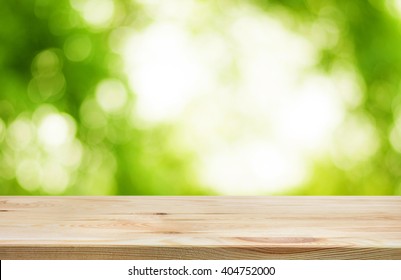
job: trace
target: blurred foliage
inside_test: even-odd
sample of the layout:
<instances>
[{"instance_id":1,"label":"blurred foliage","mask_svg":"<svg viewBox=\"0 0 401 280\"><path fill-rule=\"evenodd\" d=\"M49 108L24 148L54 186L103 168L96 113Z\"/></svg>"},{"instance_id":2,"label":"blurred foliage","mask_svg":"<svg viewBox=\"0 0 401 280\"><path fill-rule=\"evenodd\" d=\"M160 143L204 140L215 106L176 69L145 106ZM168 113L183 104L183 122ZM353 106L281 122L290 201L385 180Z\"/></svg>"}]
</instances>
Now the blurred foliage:
<instances>
[{"instance_id":1,"label":"blurred foliage","mask_svg":"<svg viewBox=\"0 0 401 280\"><path fill-rule=\"evenodd\" d=\"M73 195L120 194L181 195L216 194L212 187L201 186L193 172L193 154L179 148L167 139L175 127L164 124L153 127L133 126L129 119L131 105L135 103L135 93L130 90L123 68L122 57L110 49L110 34L118 27L142 28L152 21L135 1L114 0L115 14L106 24L88 24L77 9L83 1L17 0L5 0L0 3L0 194L27 195L58 194ZM302 33L305 26L324 21L334 25L341 33L337 43L321 50L319 69L329 73L338 62L353 63L363 80L364 96L360 105L353 110L355 114L362 113L373 122L380 134L380 149L368 160L343 169L329 160L316 161L311 179L301 186L283 194L340 195L385 195L401 194L401 144L393 144L401 139L400 107L401 47L401 21L388 4L392 1L300 0L271 1L253 0L254 5L263 9L266 13L276 15L291 29ZM107 103L102 106L110 112L104 112L95 101L99 84L105 81L124 86L125 95L117 113ZM46 138L53 128L52 121L66 127L64 132L56 129L53 133L69 133L60 138ZM220 6L223 14L225 5L232 5L231 1L221 1ZM94 1L94 10L101 1Z\"/></svg>"},{"instance_id":2,"label":"blurred foliage","mask_svg":"<svg viewBox=\"0 0 401 280\"><path fill-rule=\"evenodd\" d=\"M117 26L132 24L132 17L141 11L128 1L116 1L116 5L123 11L133 11L128 15L123 15L115 19L105 27L94 28L85 23L77 11L71 8L70 2L65 0L55 1L40 0L36 1L6 1L0 2L0 116L4 127L1 135L0 152L0 194L74 194L206 194L187 178L187 156L172 153L167 149L163 140L166 129L162 127L146 130L137 129L128 124L125 114L115 115L104 115L93 101L97 84L105 78L115 78L126 84L121 67L121 58L109 50L108 37L111 31ZM32 132L23 127L13 140L5 138L4 128L17 119L29 120L38 108L44 104L51 105L49 111L67 112L76 122L76 136L79 140L77 155L82 158L79 166L67 166L58 159L51 158L60 151L47 151L38 142ZM18 170L18 166L24 159L33 159L20 168L32 169L32 173L39 172L41 177L55 171L43 168L45 162L50 161L50 165L60 165L61 171L50 175L50 183L48 188L43 188L37 174L32 174L27 170ZM43 63L44 73L35 76L35 57L47 50L52 52L44 54ZM82 104L88 102L89 117L102 124L84 124ZM7 145L7 141L27 141L26 145L12 149ZM64 145L60 145L56 149L67 149L67 153L75 153ZM18 172L22 173L22 182L15 177ZM51 176L67 176L64 181ZM52 69L52 63L58 63L59 69ZM69 41L77 44L69 50ZM86 55L82 48L90 48ZM25 121L21 124L37 125ZM36 166L35 162L42 166Z\"/></svg>"},{"instance_id":3,"label":"blurred foliage","mask_svg":"<svg viewBox=\"0 0 401 280\"><path fill-rule=\"evenodd\" d=\"M391 141L392 130L397 126L397 118L400 112L401 42L401 27L400 14L396 10L396 1L386 1L374 0L366 1L360 0L354 1L336 0L326 1L306 0L304 1L277 1L276 5L283 6L288 9L294 17L300 16L302 21L315 21L323 18L336 24L341 31L341 39L338 44L329 49L322 51L321 61L323 69L328 69L338 60L342 60L344 55L349 55L362 76L365 87L363 102L357 109L371 118L379 132L381 145L379 151L368 161L346 170L340 169L330 162L316 164L313 180L299 190L296 194L350 195L387 195L400 194L401 182L401 161L400 150L395 149ZM271 9L271 3L276 1L255 1L267 10Z\"/></svg>"}]
</instances>

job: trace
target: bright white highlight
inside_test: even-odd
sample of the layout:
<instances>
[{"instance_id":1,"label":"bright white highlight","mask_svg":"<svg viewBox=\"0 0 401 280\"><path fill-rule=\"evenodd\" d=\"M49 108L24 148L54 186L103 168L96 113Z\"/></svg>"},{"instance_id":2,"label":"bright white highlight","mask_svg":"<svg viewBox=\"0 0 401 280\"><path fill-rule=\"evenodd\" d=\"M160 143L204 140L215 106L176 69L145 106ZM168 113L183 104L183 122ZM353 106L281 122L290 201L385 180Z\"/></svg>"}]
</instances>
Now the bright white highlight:
<instances>
[{"instance_id":1,"label":"bright white highlight","mask_svg":"<svg viewBox=\"0 0 401 280\"><path fill-rule=\"evenodd\" d=\"M75 135L75 124L73 119L67 115L61 114L52 113L44 117L39 126L38 131L38 135L40 142L46 146L51 147L59 147L73 139Z\"/></svg>"},{"instance_id":2,"label":"bright white highlight","mask_svg":"<svg viewBox=\"0 0 401 280\"><path fill-rule=\"evenodd\" d=\"M105 27L110 24L114 14L115 5L113 0L70 0L71 4L73 8L80 12L85 21L89 24L94 27Z\"/></svg>"},{"instance_id":3,"label":"bright white highlight","mask_svg":"<svg viewBox=\"0 0 401 280\"><path fill-rule=\"evenodd\" d=\"M96 99L101 108L105 111L109 113L114 113L118 111L126 104L127 100L127 94L126 90L124 86L120 81L112 79L108 79L110 80L105 80L100 83L97 87L96 92Z\"/></svg>"},{"instance_id":4,"label":"bright white highlight","mask_svg":"<svg viewBox=\"0 0 401 280\"><path fill-rule=\"evenodd\" d=\"M201 90L206 70L199 60L199 55L191 44L189 34L181 27L169 24L155 24L146 31L133 37L128 43L125 52L128 62L128 70L131 80L131 85L136 93L138 98L137 111L138 116L145 121L159 122L177 118L188 103Z\"/></svg>"},{"instance_id":5,"label":"bright white highlight","mask_svg":"<svg viewBox=\"0 0 401 280\"><path fill-rule=\"evenodd\" d=\"M202 177L206 185L217 186L219 191L223 193L239 195L253 193L266 193L297 184L306 176L306 171L300 158L292 155L283 149L279 149L273 143L258 142L242 143L240 142L236 145L226 149L215 151L207 156L202 164Z\"/></svg>"}]
</instances>

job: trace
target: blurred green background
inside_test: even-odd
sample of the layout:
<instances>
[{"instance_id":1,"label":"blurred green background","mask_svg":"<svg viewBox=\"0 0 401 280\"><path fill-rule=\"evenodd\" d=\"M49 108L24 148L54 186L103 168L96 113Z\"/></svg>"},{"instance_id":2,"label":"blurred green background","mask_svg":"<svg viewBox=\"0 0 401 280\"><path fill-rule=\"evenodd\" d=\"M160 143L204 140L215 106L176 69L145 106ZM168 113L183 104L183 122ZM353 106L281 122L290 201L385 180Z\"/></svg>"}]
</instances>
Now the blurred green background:
<instances>
[{"instance_id":1,"label":"blurred green background","mask_svg":"<svg viewBox=\"0 0 401 280\"><path fill-rule=\"evenodd\" d=\"M327 0L246 1L162 0L1 0L0 5L0 195L197 195L235 194L258 195L271 194L314 195L401 195L401 0Z\"/></svg>"}]
</instances>

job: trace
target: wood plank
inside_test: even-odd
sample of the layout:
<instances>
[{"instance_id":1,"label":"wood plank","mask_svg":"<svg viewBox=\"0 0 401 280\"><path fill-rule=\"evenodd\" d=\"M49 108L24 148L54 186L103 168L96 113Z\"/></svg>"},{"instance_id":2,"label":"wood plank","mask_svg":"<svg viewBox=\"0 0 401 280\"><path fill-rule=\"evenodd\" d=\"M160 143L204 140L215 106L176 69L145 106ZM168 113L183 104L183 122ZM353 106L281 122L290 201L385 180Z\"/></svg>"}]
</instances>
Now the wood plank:
<instances>
[{"instance_id":1,"label":"wood plank","mask_svg":"<svg viewBox=\"0 0 401 280\"><path fill-rule=\"evenodd\" d=\"M401 259L401 197L140 197L7 197L0 197L0 259Z\"/></svg>"}]
</instances>

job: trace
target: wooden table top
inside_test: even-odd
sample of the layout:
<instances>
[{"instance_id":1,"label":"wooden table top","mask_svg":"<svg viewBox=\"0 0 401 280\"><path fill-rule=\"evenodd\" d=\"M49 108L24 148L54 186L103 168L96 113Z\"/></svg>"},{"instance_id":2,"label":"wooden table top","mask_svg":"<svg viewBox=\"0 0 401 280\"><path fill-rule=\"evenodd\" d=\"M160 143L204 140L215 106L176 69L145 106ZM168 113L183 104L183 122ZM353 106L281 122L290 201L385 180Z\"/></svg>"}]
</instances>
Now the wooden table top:
<instances>
[{"instance_id":1,"label":"wooden table top","mask_svg":"<svg viewBox=\"0 0 401 280\"><path fill-rule=\"evenodd\" d=\"M2 196L0 200L0 259L267 259L401 259L401 197L182 197L129 196L109 197L16 197Z\"/></svg>"}]
</instances>

